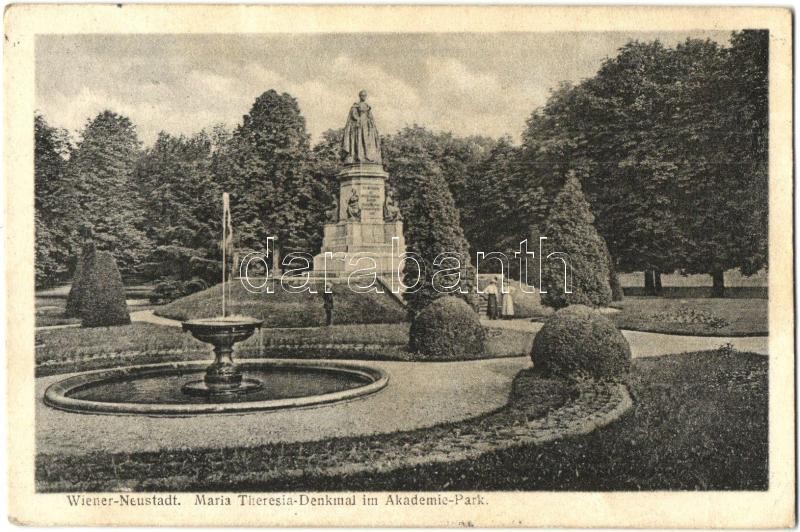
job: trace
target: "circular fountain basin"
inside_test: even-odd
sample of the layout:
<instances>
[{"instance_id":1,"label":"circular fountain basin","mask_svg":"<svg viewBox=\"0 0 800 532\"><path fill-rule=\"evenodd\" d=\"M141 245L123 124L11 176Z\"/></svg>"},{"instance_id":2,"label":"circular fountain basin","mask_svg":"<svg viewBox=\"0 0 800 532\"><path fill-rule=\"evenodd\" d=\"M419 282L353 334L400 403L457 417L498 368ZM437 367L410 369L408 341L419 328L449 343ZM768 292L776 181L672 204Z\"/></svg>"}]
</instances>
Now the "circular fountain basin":
<instances>
[{"instance_id":1,"label":"circular fountain basin","mask_svg":"<svg viewBox=\"0 0 800 532\"><path fill-rule=\"evenodd\" d=\"M385 387L388 382L388 375L380 369L346 363L313 361L243 360L236 364L242 371L245 381L257 382L262 385L243 394L226 397L211 397L184 393L182 386L196 381L206 372L207 362L184 362L136 366L86 372L66 378L48 387L44 397L45 404L55 408L74 412L104 414L135 414L161 416L177 416L203 414L240 413L312 406L348 400L374 393Z\"/></svg>"}]
</instances>

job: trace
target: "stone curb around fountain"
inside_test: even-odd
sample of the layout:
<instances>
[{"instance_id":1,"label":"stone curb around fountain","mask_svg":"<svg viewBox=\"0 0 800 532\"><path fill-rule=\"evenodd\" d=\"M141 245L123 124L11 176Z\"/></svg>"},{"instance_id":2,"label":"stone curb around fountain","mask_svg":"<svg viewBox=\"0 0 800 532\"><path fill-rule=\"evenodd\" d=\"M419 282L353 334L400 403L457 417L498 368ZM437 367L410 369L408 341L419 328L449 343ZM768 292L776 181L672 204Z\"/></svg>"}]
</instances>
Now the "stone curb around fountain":
<instances>
[{"instance_id":1,"label":"stone curb around fountain","mask_svg":"<svg viewBox=\"0 0 800 532\"><path fill-rule=\"evenodd\" d=\"M390 378L384 370L368 366L347 364L339 362L306 360L292 361L269 359L240 359L236 364L244 370L254 367L267 366L271 368L300 368L312 370L337 371L359 375L372 380L368 384L347 390L317 395L292 398L255 401L179 404L109 402L70 398L71 392L95 383L163 375L183 371L202 371L208 366L207 361L197 362L181 362L141 365L89 371L66 378L50 385L45 392L44 402L48 406L69 412L93 414L167 416L190 416L200 414L218 414L255 412L322 405L349 400L376 393L386 387Z\"/></svg>"}]
</instances>

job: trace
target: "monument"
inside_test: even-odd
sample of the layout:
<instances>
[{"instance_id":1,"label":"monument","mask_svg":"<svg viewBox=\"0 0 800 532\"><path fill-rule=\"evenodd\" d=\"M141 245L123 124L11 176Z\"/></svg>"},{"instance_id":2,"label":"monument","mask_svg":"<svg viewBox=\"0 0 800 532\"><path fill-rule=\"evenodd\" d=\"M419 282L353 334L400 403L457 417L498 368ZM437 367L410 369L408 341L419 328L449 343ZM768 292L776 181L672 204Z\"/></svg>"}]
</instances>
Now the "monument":
<instances>
[{"instance_id":1,"label":"monument","mask_svg":"<svg viewBox=\"0 0 800 532\"><path fill-rule=\"evenodd\" d=\"M318 272L327 271L329 276L343 276L357 270L376 268L378 274L390 274L392 270L392 237L398 238L398 245L395 249L395 262L405 250L402 216L391 195L386 193L386 180L389 174L384 170L379 135L374 120L371 107L367 102L367 92L362 90L359 94L359 101L353 104L348 114L341 146L341 157L342 167L338 174L340 186L338 201L329 216L324 228L323 244L320 253L314 259L314 270ZM368 259L363 257L371 257L375 263Z\"/></svg>"}]
</instances>

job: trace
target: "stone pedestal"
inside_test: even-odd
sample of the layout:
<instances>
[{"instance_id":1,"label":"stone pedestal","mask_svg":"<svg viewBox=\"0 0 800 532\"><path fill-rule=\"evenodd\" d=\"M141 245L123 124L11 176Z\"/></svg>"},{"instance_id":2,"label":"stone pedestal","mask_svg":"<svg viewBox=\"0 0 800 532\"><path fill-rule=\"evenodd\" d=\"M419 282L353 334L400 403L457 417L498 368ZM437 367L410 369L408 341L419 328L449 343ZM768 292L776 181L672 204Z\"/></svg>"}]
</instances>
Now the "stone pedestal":
<instances>
[{"instance_id":1,"label":"stone pedestal","mask_svg":"<svg viewBox=\"0 0 800 532\"><path fill-rule=\"evenodd\" d=\"M354 271L373 268L380 275L390 275L392 271L392 237L398 238L394 252L396 262L405 251L402 221L384 221L385 182L388 175L379 164L346 165L338 175L340 185L338 222L325 224L323 242L320 253L314 259L314 272L321 274L326 270L329 277L346 276ZM358 219L348 219L348 204L354 190L358 196L360 212ZM326 252L333 253L331 257L326 258Z\"/></svg>"}]
</instances>

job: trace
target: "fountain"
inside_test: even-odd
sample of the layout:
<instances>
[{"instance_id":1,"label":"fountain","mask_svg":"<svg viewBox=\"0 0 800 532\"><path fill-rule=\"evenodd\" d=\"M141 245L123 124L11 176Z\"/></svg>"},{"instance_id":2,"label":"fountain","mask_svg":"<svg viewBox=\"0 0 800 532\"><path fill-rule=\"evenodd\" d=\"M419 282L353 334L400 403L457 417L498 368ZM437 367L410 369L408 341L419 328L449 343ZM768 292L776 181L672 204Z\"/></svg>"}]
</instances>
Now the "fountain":
<instances>
[{"instance_id":1,"label":"fountain","mask_svg":"<svg viewBox=\"0 0 800 532\"><path fill-rule=\"evenodd\" d=\"M189 332L197 339L203 342L212 344L215 357L214 361L207 369L203 380L193 381L185 384L182 388L183 392L192 395L213 397L217 396L224 397L256 391L262 388L262 383L256 379L244 379L241 370L232 360L233 347L235 343L245 340L253 334L256 328L260 328L263 322L252 318L223 317L216 318L189 320L182 323L182 329Z\"/></svg>"},{"instance_id":2,"label":"fountain","mask_svg":"<svg viewBox=\"0 0 800 532\"><path fill-rule=\"evenodd\" d=\"M230 216L227 194L224 193L222 315L217 317L194 319L182 322L182 330L191 334L196 339L213 346L214 361L209 365L205 362L181 362L145 365L82 372L55 382L45 390L44 402L49 406L73 412L103 414L133 414L177 416L214 413L237 413L309 406L351 399L376 392L386 386L389 377L382 370L355 363L339 363L315 360L243 360L233 363L234 344L249 339L264 322L254 318L227 315L225 246L230 242Z\"/></svg>"},{"instance_id":3,"label":"fountain","mask_svg":"<svg viewBox=\"0 0 800 532\"><path fill-rule=\"evenodd\" d=\"M182 330L190 332L196 339L213 345L215 360L207 369L203 380L190 382L181 387L184 393L207 397L225 398L262 389L262 383L256 379L244 379L241 371L232 359L233 347L235 343L245 340L253 334L256 328L261 328L263 321L247 317L226 317L227 248L232 242L232 226L228 193L223 193L222 270L222 317L190 320L182 322Z\"/></svg>"}]
</instances>

